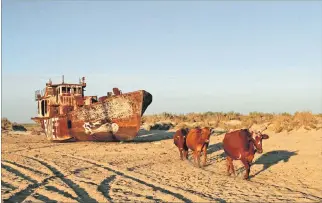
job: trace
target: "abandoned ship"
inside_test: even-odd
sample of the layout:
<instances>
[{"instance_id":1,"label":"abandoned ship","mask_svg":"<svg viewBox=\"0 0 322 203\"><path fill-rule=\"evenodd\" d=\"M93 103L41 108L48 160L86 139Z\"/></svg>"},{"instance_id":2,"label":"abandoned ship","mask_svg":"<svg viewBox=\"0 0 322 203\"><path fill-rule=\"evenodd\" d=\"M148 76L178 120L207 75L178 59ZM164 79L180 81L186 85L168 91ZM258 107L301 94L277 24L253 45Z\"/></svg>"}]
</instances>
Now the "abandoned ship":
<instances>
[{"instance_id":1,"label":"abandoned ship","mask_svg":"<svg viewBox=\"0 0 322 203\"><path fill-rule=\"evenodd\" d=\"M53 84L50 79L43 91L39 90L35 92L35 99L38 105L38 113L37 117L30 118L34 121L40 124L45 133L48 140L57 141L121 141L132 140L137 136L141 123L141 118L148 107L152 102L152 96L149 92L142 90L127 93L123 93L117 88L113 88L113 92L107 92L107 95L97 98L97 96L84 96L85 86L86 88L85 78L80 79L79 84L74 84L64 83L64 75L61 84Z\"/></svg>"}]
</instances>

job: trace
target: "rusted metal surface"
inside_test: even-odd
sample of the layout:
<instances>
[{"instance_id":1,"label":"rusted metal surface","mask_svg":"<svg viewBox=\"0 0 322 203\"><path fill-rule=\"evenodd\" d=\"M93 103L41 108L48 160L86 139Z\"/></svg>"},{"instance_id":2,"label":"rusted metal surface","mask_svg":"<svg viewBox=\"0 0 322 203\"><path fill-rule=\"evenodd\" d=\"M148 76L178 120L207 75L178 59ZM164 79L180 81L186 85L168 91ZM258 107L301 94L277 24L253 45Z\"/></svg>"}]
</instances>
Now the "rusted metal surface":
<instances>
[{"instance_id":1,"label":"rusted metal surface","mask_svg":"<svg viewBox=\"0 0 322 203\"><path fill-rule=\"evenodd\" d=\"M38 103L38 116L33 118L34 121L39 122L44 130L46 135L49 140L54 140L109 141L131 140L136 137L140 127L141 122L141 118L145 111L152 101L152 96L149 92L142 90L127 93L123 93L117 88L113 88L113 94L109 91L106 96L99 97L95 96L84 96L84 88L86 87L85 78L83 77L79 84L71 84L63 83L53 85L52 82L46 83L45 91L41 92L37 90L35 98Z\"/></svg>"}]
</instances>

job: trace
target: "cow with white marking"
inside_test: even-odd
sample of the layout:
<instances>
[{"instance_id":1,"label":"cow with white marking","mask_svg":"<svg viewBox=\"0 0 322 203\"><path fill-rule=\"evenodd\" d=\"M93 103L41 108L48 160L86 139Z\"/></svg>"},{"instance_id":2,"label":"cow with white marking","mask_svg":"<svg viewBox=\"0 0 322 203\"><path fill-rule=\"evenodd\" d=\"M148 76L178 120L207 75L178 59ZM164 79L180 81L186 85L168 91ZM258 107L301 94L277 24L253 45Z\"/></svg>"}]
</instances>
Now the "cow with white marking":
<instances>
[{"instance_id":1,"label":"cow with white marking","mask_svg":"<svg viewBox=\"0 0 322 203\"><path fill-rule=\"evenodd\" d=\"M254 155L257 151L260 155L263 151L262 146L262 139L267 139L270 137L266 134L262 134L263 130L267 129L267 126L262 130L257 132L251 131L247 129L242 129L231 132L225 134L223 141L223 146L227 159L227 174L230 175L230 169L235 176L235 172L233 164L233 160L241 160L245 167L246 171L244 179L249 179L250 167L254 157Z\"/></svg>"}]
</instances>

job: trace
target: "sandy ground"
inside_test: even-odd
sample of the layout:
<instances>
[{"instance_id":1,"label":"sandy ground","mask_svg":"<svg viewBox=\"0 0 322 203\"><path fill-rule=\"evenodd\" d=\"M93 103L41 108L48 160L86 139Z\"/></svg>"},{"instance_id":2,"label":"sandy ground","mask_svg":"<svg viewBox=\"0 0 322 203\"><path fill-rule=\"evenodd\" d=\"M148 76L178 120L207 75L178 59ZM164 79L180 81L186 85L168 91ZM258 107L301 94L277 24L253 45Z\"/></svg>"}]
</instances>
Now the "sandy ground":
<instances>
[{"instance_id":1,"label":"sandy ground","mask_svg":"<svg viewBox=\"0 0 322 203\"><path fill-rule=\"evenodd\" d=\"M132 142L115 143L93 142L63 143L52 143L46 140L44 135L32 135L28 133L14 133L2 135L2 200L33 202L122 202L126 201L151 202L257 202L322 202L322 130L307 132L303 131L288 133L273 134L268 132L271 137L263 142L264 154L256 154L254 164L251 169L251 178L249 182L242 179L244 172L242 165L239 161L234 161L237 177L226 176L226 162L222 147L223 135L212 136L208 152L208 165L204 168L199 169L193 166L191 161L181 161L177 150L172 141L172 132L157 131L141 132L141 136Z\"/></svg>"}]
</instances>

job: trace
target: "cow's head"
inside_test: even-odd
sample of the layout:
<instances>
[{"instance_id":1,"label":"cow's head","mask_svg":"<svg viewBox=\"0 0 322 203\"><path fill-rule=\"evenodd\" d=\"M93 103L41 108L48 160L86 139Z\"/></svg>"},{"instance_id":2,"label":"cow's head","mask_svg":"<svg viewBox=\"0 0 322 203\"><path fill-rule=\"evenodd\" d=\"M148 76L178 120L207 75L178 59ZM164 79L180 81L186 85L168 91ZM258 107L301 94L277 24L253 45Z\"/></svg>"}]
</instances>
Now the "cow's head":
<instances>
[{"instance_id":1,"label":"cow's head","mask_svg":"<svg viewBox=\"0 0 322 203\"><path fill-rule=\"evenodd\" d=\"M208 138L210 135L210 129L207 127L202 127L204 128L200 128L201 136L205 138Z\"/></svg>"},{"instance_id":2,"label":"cow's head","mask_svg":"<svg viewBox=\"0 0 322 203\"><path fill-rule=\"evenodd\" d=\"M261 132L254 132L253 130L252 135L254 144L256 149L259 154L261 154L263 152L262 145L262 141L263 139L267 139L270 137L266 134L262 134Z\"/></svg>"},{"instance_id":3,"label":"cow's head","mask_svg":"<svg viewBox=\"0 0 322 203\"><path fill-rule=\"evenodd\" d=\"M180 148L178 149L183 149L184 146L186 141L185 141L187 133L185 128L180 128L182 129L179 129L176 133L173 138L174 138L174 143ZM179 134L178 131L181 131Z\"/></svg>"},{"instance_id":4,"label":"cow's head","mask_svg":"<svg viewBox=\"0 0 322 203\"><path fill-rule=\"evenodd\" d=\"M189 133L189 128L181 128L181 133L184 137L188 135L187 134Z\"/></svg>"}]
</instances>

